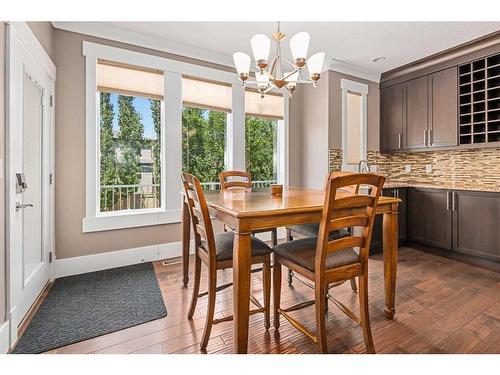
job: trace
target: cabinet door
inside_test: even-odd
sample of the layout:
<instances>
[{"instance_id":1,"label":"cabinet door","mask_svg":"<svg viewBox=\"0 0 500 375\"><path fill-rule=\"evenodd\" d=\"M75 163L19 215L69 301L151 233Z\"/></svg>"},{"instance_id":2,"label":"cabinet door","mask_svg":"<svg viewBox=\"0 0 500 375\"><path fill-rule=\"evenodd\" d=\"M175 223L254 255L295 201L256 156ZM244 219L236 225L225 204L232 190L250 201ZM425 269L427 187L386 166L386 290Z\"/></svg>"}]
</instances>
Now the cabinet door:
<instances>
[{"instance_id":1,"label":"cabinet door","mask_svg":"<svg viewBox=\"0 0 500 375\"><path fill-rule=\"evenodd\" d=\"M458 145L457 135L458 127L457 123L458 101L457 72L457 67L451 67L451 68L432 74L429 78L432 89L431 91L430 109L429 140L429 146L433 147L454 146Z\"/></svg>"},{"instance_id":2,"label":"cabinet door","mask_svg":"<svg viewBox=\"0 0 500 375\"><path fill-rule=\"evenodd\" d=\"M405 138L404 148L410 149L419 148L425 148L426 146L428 119L428 76L424 76L412 80L405 83L405 112L404 140Z\"/></svg>"},{"instance_id":3,"label":"cabinet door","mask_svg":"<svg viewBox=\"0 0 500 375\"><path fill-rule=\"evenodd\" d=\"M403 120L403 84L396 85L381 89L380 93L381 99L380 109L381 113L380 136L380 145L381 151L391 151L400 149L402 146Z\"/></svg>"},{"instance_id":4,"label":"cabinet door","mask_svg":"<svg viewBox=\"0 0 500 375\"><path fill-rule=\"evenodd\" d=\"M461 191L454 191L453 213L454 229L454 251L464 253L496 260L500 260L500 193L477 192Z\"/></svg>"},{"instance_id":5,"label":"cabinet door","mask_svg":"<svg viewBox=\"0 0 500 375\"><path fill-rule=\"evenodd\" d=\"M450 194L449 190L410 188L408 200L408 235L410 241L418 242L445 249L451 250L452 244L452 213L450 203Z\"/></svg>"}]
</instances>

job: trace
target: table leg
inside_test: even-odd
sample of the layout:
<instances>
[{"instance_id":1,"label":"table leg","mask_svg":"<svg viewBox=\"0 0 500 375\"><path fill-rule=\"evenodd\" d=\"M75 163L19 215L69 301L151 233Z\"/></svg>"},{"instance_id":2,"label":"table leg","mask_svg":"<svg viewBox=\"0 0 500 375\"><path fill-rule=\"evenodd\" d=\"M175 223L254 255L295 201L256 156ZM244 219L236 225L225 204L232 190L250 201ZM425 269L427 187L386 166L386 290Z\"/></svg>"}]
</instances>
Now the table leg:
<instances>
[{"instance_id":1,"label":"table leg","mask_svg":"<svg viewBox=\"0 0 500 375\"><path fill-rule=\"evenodd\" d=\"M183 282L184 286L187 286L189 279L188 273L189 271L189 258L190 236L190 219L189 208L186 202L184 200L182 211L182 251L183 273Z\"/></svg>"},{"instance_id":2,"label":"table leg","mask_svg":"<svg viewBox=\"0 0 500 375\"><path fill-rule=\"evenodd\" d=\"M248 341L249 310L250 294L250 263L251 243L250 234L235 234L233 249L233 303L234 325L234 347L235 353L242 354L247 353Z\"/></svg>"},{"instance_id":3,"label":"table leg","mask_svg":"<svg viewBox=\"0 0 500 375\"><path fill-rule=\"evenodd\" d=\"M388 319L393 319L395 312L395 299L396 277L397 262L398 240L398 206L395 202L391 207L391 212L385 213L383 215L383 251L384 273L385 305L385 314Z\"/></svg>"}]
</instances>

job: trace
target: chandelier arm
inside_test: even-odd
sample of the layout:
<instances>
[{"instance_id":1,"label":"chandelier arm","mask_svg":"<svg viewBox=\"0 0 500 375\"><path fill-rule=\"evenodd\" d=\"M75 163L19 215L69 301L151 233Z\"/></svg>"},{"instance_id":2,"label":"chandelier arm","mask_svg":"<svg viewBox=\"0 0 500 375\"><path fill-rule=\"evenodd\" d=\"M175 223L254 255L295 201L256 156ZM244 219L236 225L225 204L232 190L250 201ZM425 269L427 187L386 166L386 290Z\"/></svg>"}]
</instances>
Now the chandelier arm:
<instances>
[{"instance_id":1,"label":"chandelier arm","mask_svg":"<svg viewBox=\"0 0 500 375\"><path fill-rule=\"evenodd\" d=\"M271 69L269 69L268 73L270 73L268 74L274 78L274 70L276 66L277 62L279 58L279 56L276 56L273 60L272 64L271 65Z\"/></svg>"},{"instance_id":2,"label":"chandelier arm","mask_svg":"<svg viewBox=\"0 0 500 375\"><path fill-rule=\"evenodd\" d=\"M294 70L285 76L284 75L282 79L285 80L294 74L300 69L296 68Z\"/></svg>"}]
</instances>

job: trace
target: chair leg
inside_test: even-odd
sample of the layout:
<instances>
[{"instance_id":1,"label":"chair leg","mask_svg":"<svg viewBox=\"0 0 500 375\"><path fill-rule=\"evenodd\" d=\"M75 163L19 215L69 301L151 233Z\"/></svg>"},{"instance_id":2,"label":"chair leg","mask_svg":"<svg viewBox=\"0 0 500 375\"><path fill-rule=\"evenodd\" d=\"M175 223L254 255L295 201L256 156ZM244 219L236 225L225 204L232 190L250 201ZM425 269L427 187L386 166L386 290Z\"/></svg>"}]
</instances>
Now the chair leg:
<instances>
[{"instance_id":1,"label":"chair leg","mask_svg":"<svg viewBox=\"0 0 500 375\"><path fill-rule=\"evenodd\" d=\"M273 299L274 297L273 306L273 321L275 329L278 330L280 325L280 319L278 311L280 307L281 289L281 277L282 267L281 265L274 256L273 263Z\"/></svg>"},{"instance_id":2,"label":"chair leg","mask_svg":"<svg viewBox=\"0 0 500 375\"><path fill-rule=\"evenodd\" d=\"M263 279L263 286L264 306L265 310L264 315L264 324L267 331L270 327L270 309L271 287L271 272L270 255L268 255L263 263L263 269L262 273Z\"/></svg>"},{"instance_id":3,"label":"chair leg","mask_svg":"<svg viewBox=\"0 0 500 375\"><path fill-rule=\"evenodd\" d=\"M274 228L271 232L271 241L272 247L277 246L277 228Z\"/></svg>"},{"instance_id":4,"label":"chair leg","mask_svg":"<svg viewBox=\"0 0 500 375\"><path fill-rule=\"evenodd\" d=\"M187 315L188 319L192 319L193 316L196 308L199 292L200 283L201 275L201 260L196 253L195 257L195 261L194 278L193 292L190 307Z\"/></svg>"},{"instance_id":5,"label":"chair leg","mask_svg":"<svg viewBox=\"0 0 500 375\"><path fill-rule=\"evenodd\" d=\"M368 298L368 276L366 270L364 275L359 276L359 292L360 312L360 316L362 324L363 335L367 353L373 354L375 352L370 325L369 317Z\"/></svg>"},{"instance_id":6,"label":"chair leg","mask_svg":"<svg viewBox=\"0 0 500 375\"><path fill-rule=\"evenodd\" d=\"M355 277L354 277L350 279L350 282L352 291L357 292L358 290L356 282Z\"/></svg>"},{"instance_id":7,"label":"chair leg","mask_svg":"<svg viewBox=\"0 0 500 375\"><path fill-rule=\"evenodd\" d=\"M319 283L315 283L315 297L316 317L316 321L318 344L320 353L327 353L326 331L325 316L325 293L326 289L324 285L320 285Z\"/></svg>"},{"instance_id":8,"label":"chair leg","mask_svg":"<svg viewBox=\"0 0 500 375\"><path fill-rule=\"evenodd\" d=\"M291 286L293 282L293 271L289 269L288 272L288 277L287 282L288 280L288 285ZM287 241L292 241L293 239L293 237L290 230L288 229L287 228L286 233Z\"/></svg>"},{"instance_id":9,"label":"chair leg","mask_svg":"<svg viewBox=\"0 0 500 375\"><path fill-rule=\"evenodd\" d=\"M217 279L217 270L213 267L209 267L208 293L207 315L202 339L200 344L201 350L206 350L210 336L211 331L213 324L215 308L216 297Z\"/></svg>"}]
</instances>

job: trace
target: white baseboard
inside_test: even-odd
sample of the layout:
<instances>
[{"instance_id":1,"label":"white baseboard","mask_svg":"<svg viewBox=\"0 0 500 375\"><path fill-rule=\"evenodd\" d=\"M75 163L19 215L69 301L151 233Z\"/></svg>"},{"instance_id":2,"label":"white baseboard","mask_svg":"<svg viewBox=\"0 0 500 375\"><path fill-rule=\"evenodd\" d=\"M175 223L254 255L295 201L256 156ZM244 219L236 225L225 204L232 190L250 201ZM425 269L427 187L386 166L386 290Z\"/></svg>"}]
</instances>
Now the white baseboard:
<instances>
[{"instance_id":1,"label":"white baseboard","mask_svg":"<svg viewBox=\"0 0 500 375\"><path fill-rule=\"evenodd\" d=\"M176 257L182 255L182 246L181 242L169 243L115 251L92 255L60 259L55 260L55 270L54 275L56 279L62 277L107 269L158 260ZM194 244L193 240L189 249L193 254Z\"/></svg>"},{"instance_id":2,"label":"white baseboard","mask_svg":"<svg viewBox=\"0 0 500 375\"><path fill-rule=\"evenodd\" d=\"M10 347L9 338L9 328L10 330L9 321L8 320L0 325L0 354L4 354L7 353Z\"/></svg>"},{"instance_id":3,"label":"white baseboard","mask_svg":"<svg viewBox=\"0 0 500 375\"><path fill-rule=\"evenodd\" d=\"M61 259L56 259L54 263L54 279L62 277L103 270L118 267L141 263L143 262L154 261L176 257L182 255L182 242L177 242L134 248L84 256ZM258 233L257 237L265 241L270 241L270 232ZM285 238L285 228L278 228L278 239ZM194 241L191 241L190 252L194 254Z\"/></svg>"}]
</instances>

